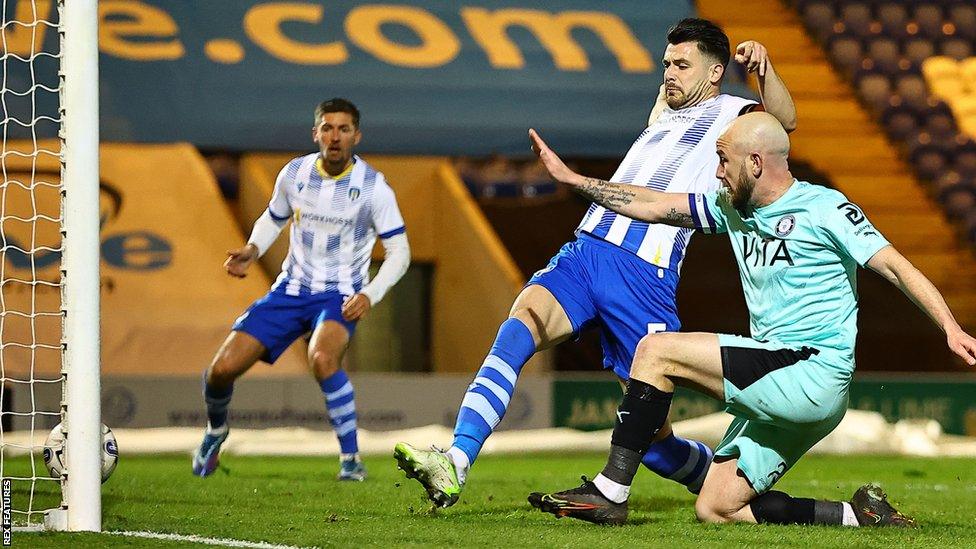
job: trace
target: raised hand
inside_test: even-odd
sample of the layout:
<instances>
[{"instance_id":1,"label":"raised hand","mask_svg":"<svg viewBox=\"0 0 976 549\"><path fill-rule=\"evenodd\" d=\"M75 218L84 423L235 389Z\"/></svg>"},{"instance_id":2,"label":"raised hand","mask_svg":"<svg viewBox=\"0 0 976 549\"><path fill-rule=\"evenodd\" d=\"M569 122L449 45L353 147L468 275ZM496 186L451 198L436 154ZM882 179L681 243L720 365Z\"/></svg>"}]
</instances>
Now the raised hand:
<instances>
[{"instance_id":1,"label":"raised hand","mask_svg":"<svg viewBox=\"0 0 976 549\"><path fill-rule=\"evenodd\" d=\"M735 61L745 66L748 72L753 72L758 70L758 75L764 78L769 60L767 49L761 43L751 40L740 43L737 47L734 56Z\"/></svg>"},{"instance_id":2,"label":"raised hand","mask_svg":"<svg viewBox=\"0 0 976 549\"><path fill-rule=\"evenodd\" d=\"M246 272L249 266L258 257L257 248L254 244L249 243L242 247L237 249L227 251L228 256L223 265L227 273L232 276L240 278L246 277Z\"/></svg>"},{"instance_id":3,"label":"raised hand","mask_svg":"<svg viewBox=\"0 0 976 549\"><path fill-rule=\"evenodd\" d=\"M538 133L533 129L529 129L529 136L532 143L532 150L540 159L552 178L559 182L568 184L580 176L568 168L555 152L551 150Z\"/></svg>"}]
</instances>

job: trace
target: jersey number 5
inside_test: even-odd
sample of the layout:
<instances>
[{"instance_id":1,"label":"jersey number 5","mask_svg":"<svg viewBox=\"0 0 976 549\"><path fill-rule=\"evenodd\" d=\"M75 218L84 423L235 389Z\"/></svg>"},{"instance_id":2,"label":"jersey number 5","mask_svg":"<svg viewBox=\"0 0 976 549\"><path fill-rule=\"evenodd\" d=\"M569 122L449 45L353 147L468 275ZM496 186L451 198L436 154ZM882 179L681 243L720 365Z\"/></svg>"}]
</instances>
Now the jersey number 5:
<instances>
[{"instance_id":1,"label":"jersey number 5","mask_svg":"<svg viewBox=\"0 0 976 549\"><path fill-rule=\"evenodd\" d=\"M664 323L647 323L647 331L648 335L667 331L667 325Z\"/></svg>"}]
</instances>

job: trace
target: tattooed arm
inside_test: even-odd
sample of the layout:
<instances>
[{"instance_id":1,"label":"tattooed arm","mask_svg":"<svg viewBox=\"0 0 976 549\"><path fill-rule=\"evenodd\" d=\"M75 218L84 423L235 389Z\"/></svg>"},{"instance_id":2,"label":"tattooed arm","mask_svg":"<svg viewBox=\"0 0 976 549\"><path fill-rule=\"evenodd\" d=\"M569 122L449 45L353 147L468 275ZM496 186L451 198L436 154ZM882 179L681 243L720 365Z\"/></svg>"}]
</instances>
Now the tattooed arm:
<instances>
[{"instance_id":1,"label":"tattooed arm","mask_svg":"<svg viewBox=\"0 0 976 549\"><path fill-rule=\"evenodd\" d=\"M686 193L665 193L642 187L610 182L577 174L567 167L534 130L529 130L534 150L551 175L556 181L565 184L590 201L632 218L653 223L663 223L679 227L694 228L688 197Z\"/></svg>"}]
</instances>

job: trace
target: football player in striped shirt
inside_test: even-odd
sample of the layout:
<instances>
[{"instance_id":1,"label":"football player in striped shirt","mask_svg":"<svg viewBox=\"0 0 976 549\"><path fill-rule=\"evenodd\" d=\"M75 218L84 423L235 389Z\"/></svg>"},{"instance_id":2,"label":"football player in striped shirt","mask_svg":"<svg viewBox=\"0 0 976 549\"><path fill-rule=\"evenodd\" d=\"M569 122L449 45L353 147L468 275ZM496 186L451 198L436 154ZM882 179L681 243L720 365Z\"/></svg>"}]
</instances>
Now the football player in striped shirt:
<instances>
[{"instance_id":1,"label":"football player in striped shirt","mask_svg":"<svg viewBox=\"0 0 976 549\"><path fill-rule=\"evenodd\" d=\"M593 204L576 231L577 239L565 245L545 268L534 274L514 303L509 319L501 325L494 344L461 402L452 447L445 452L421 450L402 442L395 447L395 457L407 476L420 480L434 504L446 507L457 501L469 468L506 411L522 367L534 353L565 341L591 325L602 331L605 368L612 369L622 382L627 380L637 344L646 334L679 330L675 295L681 264L693 230L636 220ZM673 192L707 192L717 188L715 142L722 129L741 114L757 108L755 101L721 93L722 80L731 54L728 37L713 23L700 19L684 19L669 30L663 61L665 79L647 125L634 143L610 181ZM669 431L645 452L643 464L657 474L681 483L697 494L711 462L712 450L702 443L684 439ZM735 60L758 74L763 107L791 131L795 125L795 107L783 81L778 77L762 44L750 40L737 46Z\"/></svg>"},{"instance_id":2,"label":"football player in striped shirt","mask_svg":"<svg viewBox=\"0 0 976 549\"><path fill-rule=\"evenodd\" d=\"M230 251L224 267L230 275L243 278L251 264L268 249L291 218L289 253L271 290L238 318L231 332L215 356L204 377L204 394L209 422L202 442L192 459L193 474L204 477L216 471L220 447L228 435L227 414L235 380L260 359L271 364L298 338L310 332L308 361L324 395L326 407L341 449L338 480L363 480L367 474L358 454L356 412L353 387L340 363L357 324L405 273L411 259L404 223L393 191L382 174L352 152L361 139L358 109L346 99L336 98L322 102L316 109L312 136L320 151L291 160L279 173L267 211L256 221L246 246ZM378 236L385 248L385 259L375 278L369 280L371 253Z\"/></svg>"}]
</instances>

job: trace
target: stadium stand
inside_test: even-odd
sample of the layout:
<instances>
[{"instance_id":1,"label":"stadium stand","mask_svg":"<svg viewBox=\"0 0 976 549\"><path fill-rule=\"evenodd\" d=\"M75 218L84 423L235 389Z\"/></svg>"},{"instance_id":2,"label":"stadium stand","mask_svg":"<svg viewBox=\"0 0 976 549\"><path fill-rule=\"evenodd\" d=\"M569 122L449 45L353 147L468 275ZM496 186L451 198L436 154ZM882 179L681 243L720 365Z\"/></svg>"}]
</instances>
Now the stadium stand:
<instances>
[{"instance_id":1,"label":"stadium stand","mask_svg":"<svg viewBox=\"0 0 976 549\"><path fill-rule=\"evenodd\" d=\"M714 0L702 0L697 5L702 16L722 23L734 43L754 37L768 46L777 69L793 93L801 119L792 137L792 156L803 159L829 174L836 187L869 212L876 225L942 289L965 326L976 326L976 302L971 295L976 287L976 263L959 230L952 225L932 186L918 177L918 161L932 174L961 167L959 152L968 149L971 140L959 134L937 143L936 154L930 154L932 137L926 127L944 127L946 110L929 96L919 65L913 64L903 55L902 41L925 39L938 51L950 27L931 23L935 13L949 13L941 8L920 10L911 5L870 2L752 0L732 5ZM867 7L872 19L863 26L864 8L843 8L855 4ZM966 230L974 217L966 213L961 227ZM966 20L968 9L953 11L960 20ZM851 26L843 14L854 14L856 22Z\"/></svg>"},{"instance_id":2,"label":"stadium stand","mask_svg":"<svg viewBox=\"0 0 976 549\"><path fill-rule=\"evenodd\" d=\"M976 245L968 223L976 197L976 174L967 166L976 131L976 60L973 49L976 32L976 8L971 3L954 1L919 3L823 1L793 2L810 32L821 40L835 65L852 82L861 99L892 139L903 149L916 174L928 187L929 193L937 199L950 219L959 222L967 239Z\"/></svg>"}]
</instances>

